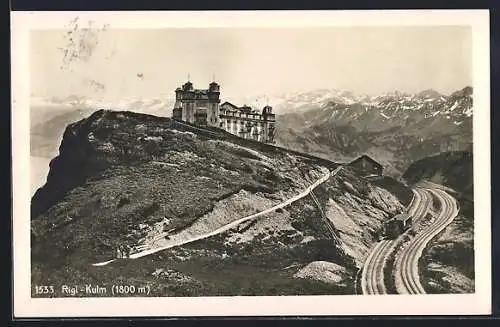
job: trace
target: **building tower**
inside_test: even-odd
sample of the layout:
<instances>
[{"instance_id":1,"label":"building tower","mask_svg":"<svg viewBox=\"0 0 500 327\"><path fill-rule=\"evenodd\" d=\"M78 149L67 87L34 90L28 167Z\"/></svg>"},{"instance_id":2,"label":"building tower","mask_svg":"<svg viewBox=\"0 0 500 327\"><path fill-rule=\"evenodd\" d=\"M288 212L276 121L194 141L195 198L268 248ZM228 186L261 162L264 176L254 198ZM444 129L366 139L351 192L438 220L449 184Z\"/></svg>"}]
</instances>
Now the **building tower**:
<instances>
[{"instance_id":1,"label":"building tower","mask_svg":"<svg viewBox=\"0 0 500 327\"><path fill-rule=\"evenodd\" d=\"M245 139L251 139L262 142L269 143L274 143L275 119L275 115L272 107L267 104L260 113L249 106L245 105L240 107L228 102L220 103L220 85L213 80L209 85L207 89L196 89L189 80L175 90L176 98L172 114L173 119L181 120L194 125L205 127L209 126L219 128Z\"/></svg>"},{"instance_id":2,"label":"building tower","mask_svg":"<svg viewBox=\"0 0 500 327\"><path fill-rule=\"evenodd\" d=\"M180 120L184 120L184 116L182 99L183 93L182 89L179 86L175 91L176 96L175 97L175 102L173 110L172 118L175 119Z\"/></svg>"},{"instance_id":3,"label":"building tower","mask_svg":"<svg viewBox=\"0 0 500 327\"><path fill-rule=\"evenodd\" d=\"M207 91L208 101L207 124L208 126L219 127L220 119L219 115L220 113L220 85L214 81L209 84L208 93Z\"/></svg>"},{"instance_id":4,"label":"building tower","mask_svg":"<svg viewBox=\"0 0 500 327\"><path fill-rule=\"evenodd\" d=\"M272 111L272 107L268 105L267 105L263 108L262 112L262 116L264 121L262 135L262 142L269 143L274 143L275 118L275 113L274 115Z\"/></svg>"},{"instance_id":5,"label":"building tower","mask_svg":"<svg viewBox=\"0 0 500 327\"><path fill-rule=\"evenodd\" d=\"M220 86L215 81L209 84L208 89L195 89L189 79L185 84L175 90L176 98L172 114L172 118L203 126L211 126L218 127L220 120L219 115L220 93Z\"/></svg>"},{"instance_id":6,"label":"building tower","mask_svg":"<svg viewBox=\"0 0 500 327\"><path fill-rule=\"evenodd\" d=\"M194 123L195 119L194 120L195 110L194 105L195 99L195 95L193 85L189 80L182 86L181 98L182 108L182 120L190 123Z\"/></svg>"}]
</instances>

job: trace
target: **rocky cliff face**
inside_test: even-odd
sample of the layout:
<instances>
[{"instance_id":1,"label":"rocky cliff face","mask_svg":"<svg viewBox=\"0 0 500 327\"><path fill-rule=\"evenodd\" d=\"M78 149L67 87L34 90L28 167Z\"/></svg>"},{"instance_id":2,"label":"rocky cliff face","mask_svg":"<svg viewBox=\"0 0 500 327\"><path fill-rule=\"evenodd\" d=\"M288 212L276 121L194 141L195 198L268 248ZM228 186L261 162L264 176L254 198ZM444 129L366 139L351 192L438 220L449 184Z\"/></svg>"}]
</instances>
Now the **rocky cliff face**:
<instances>
[{"instance_id":1,"label":"rocky cliff face","mask_svg":"<svg viewBox=\"0 0 500 327\"><path fill-rule=\"evenodd\" d=\"M302 192L337 164L264 144L241 139L221 131L209 131L178 123L170 119L135 113L100 110L66 128L57 157L52 160L47 182L32 198L32 278L34 283L89 283L110 284L125 280L151 285L154 295L223 295L332 294L353 292L353 282L356 269L373 243L384 220L403 210L403 205L390 192L363 179L347 168L343 168L334 176L314 190L315 198L309 195L280 209L211 237L135 259L124 259L102 267L93 267L93 263L116 258L117 250L138 253L161 246L171 238L209 233L231 222L274 206Z\"/></svg>"}]
</instances>

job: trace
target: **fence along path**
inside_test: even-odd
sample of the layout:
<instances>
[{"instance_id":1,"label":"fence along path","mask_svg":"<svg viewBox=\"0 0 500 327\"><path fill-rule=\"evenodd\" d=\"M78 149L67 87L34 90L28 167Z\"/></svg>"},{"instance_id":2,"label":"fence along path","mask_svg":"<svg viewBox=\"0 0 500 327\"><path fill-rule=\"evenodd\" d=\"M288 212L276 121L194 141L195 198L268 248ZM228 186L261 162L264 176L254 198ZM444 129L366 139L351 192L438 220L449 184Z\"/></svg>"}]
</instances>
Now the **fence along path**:
<instances>
[{"instance_id":1,"label":"fence along path","mask_svg":"<svg viewBox=\"0 0 500 327\"><path fill-rule=\"evenodd\" d=\"M209 135L210 137L221 138L225 138L239 145L243 145L244 146L249 144L262 150L267 150L284 153L292 154L313 160L329 168L337 168L340 164L327 159L310 154L301 152L276 145L275 144L265 143L258 141L249 139L245 139L219 128L211 127L204 128L185 122L173 119L172 118L173 125L182 126L188 129L195 130L205 135Z\"/></svg>"},{"instance_id":2,"label":"fence along path","mask_svg":"<svg viewBox=\"0 0 500 327\"><path fill-rule=\"evenodd\" d=\"M317 187L326 181L331 177L335 175L341 170L342 166L341 166L332 171L334 172L328 170L325 174L302 192L291 198L277 205L252 215L244 217L223 226L209 233L203 234L187 240L182 240L160 247L139 252L130 255L127 259L136 259L170 248L187 244L219 234L231 229L244 222L257 218L281 208L283 208L300 199L308 195ZM115 261L116 259L93 264L93 266L103 266Z\"/></svg>"}]
</instances>

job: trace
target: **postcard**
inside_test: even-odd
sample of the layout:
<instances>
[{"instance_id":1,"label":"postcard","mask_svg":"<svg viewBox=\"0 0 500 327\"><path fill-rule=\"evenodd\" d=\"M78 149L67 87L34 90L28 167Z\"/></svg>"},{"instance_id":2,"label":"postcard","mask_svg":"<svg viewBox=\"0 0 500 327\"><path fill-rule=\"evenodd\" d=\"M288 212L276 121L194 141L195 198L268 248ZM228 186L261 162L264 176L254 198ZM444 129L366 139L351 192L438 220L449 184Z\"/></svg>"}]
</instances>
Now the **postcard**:
<instances>
[{"instance_id":1,"label":"postcard","mask_svg":"<svg viewBox=\"0 0 500 327\"><path fill-rule=\"evenodd\" d=\"M12 93L14 317L105 317L407 315L487 314L491 311L490 160L489 12L485 10L356 11L80 12L12 12Z\"/></svg>"}]
</instances>

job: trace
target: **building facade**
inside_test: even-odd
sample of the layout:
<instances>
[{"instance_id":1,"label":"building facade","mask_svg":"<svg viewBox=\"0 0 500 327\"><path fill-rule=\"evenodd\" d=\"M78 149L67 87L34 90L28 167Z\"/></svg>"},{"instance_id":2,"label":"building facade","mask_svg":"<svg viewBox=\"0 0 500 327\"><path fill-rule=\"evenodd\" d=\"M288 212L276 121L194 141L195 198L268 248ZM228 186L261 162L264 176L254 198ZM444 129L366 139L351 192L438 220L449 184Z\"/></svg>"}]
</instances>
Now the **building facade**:
<instances>
[{"instance_id":1,"label":"building facade","mask_svg":"<svg viewBox=\"0 0 500 327\"><path fill-rule=\"evenodd\" d=\"M208 89L194 89L193 84L188 81L182 87L175 89L176 99L173 111L173 118L177 119L201 126L219 126L220 86L214 82L210 83Z\"/></svg>"},{"instance_id":2,"label":"building facade","mask_svg":"<svg viewBox=\"0 0 500 327\"><path fill-rule=\"evenodd\" d=\"M239 107L229 102L225 102L220 106L220 86L214 82L210 83L208 89L194 89L192 83L188 81L180 88L176 88L176 101L173 110L173 118L201 126L210 126L220 128L230 133L246 139L250 139L266 143L274 143L275 121L275 115L272 111L272 107L267 105L259 112L252 108L246 105Z\"/></svg>"},{"instance_id":3,"label":"building facade","mask_svg":"<svg viewBox=\"0 0 500 327\"><path fill-rule=\"evenodd\" d=\"M362 174L366 176L381 176L383 173L383 166L379 163L367 155L363 155L348 164L352 168Z\"/></svg>"}]
</instances>

